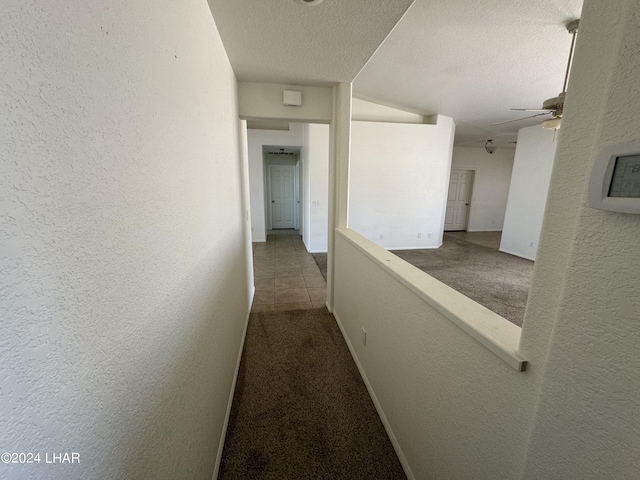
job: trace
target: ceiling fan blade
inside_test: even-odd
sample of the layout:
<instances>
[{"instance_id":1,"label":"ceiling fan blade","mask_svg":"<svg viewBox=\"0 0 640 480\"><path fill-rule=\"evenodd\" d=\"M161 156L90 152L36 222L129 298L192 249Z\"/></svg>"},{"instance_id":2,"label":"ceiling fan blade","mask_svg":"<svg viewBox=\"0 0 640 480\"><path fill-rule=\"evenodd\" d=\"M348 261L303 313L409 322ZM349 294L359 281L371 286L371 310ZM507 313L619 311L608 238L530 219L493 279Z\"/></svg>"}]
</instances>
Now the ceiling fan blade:
<instances>
[{"instance_id":1,"label":"ceiling fan blade","mask_svg":"<svg viewBox=\"0 0 640 480\"><path fill-rule=\"evenodd\" d=\"M500 122L489 125L491 126L495 126L510 123L524 120L533 118L551 113L550 111L546 111L543 113L539 113L535 115L530 116L517 119Z\"/></svg>"},{"instance_id":2,"label":"ceiling fan blade","mask_svg":"<svg viewBox=\"0 0 640 480\"><path fill-rule=\"evenodd\" d=\"M550 112L554 110L548 109L529 109L517 108L513 108L509 110L516 111L535 112Z\"/></svg>"}]
</instances>

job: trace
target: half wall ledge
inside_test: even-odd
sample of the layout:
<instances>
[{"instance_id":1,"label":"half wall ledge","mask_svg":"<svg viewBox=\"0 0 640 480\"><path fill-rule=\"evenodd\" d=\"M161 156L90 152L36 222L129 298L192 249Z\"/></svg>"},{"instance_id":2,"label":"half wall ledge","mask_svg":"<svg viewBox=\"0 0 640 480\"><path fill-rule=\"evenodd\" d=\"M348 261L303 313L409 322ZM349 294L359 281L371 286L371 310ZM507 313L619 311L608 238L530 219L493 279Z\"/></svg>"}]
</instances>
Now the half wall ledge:
<instances>
[{"instance_id":1,"label":"half wall ledge","mask_svg":"<svg viewBox=\"0 0 640 480\"><path fill-rule=\"evenodd\" d=\"M526 372L527 362L519 353L521 328L432 277L349 228L338 228L336 233L366 255L388 273L482 345L517 371Z\"/></svg>"}]
</instances>

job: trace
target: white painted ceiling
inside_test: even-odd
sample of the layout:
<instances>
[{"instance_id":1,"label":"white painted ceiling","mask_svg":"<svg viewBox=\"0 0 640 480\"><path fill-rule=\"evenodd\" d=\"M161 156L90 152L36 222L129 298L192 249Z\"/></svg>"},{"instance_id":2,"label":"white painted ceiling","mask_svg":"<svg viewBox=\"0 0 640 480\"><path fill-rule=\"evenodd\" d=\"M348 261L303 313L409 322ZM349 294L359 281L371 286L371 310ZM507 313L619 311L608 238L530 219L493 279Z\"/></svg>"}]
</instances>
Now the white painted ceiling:
<instances>
[{"instance_id":1,"label":"white painted ceiling","mask_svg":"<svg viewBox=\"0 0 640 480\"><path fill-rule=\"evenodd\" d=\"M565 24L579 17L583 0L417 0L401 20L412 0L325 0L317 6L305 6L293 0L208 0L233 68L239 81L312 85L330 85L336 82L355 80L353 86L354 96L424 115L440 114L451 116L456 124L456 146L482 146L489 137L499 146L507 146L516 139L518 128L537 124L540 118L491 127L492 123L523 117L528 113L510 111L510 107L541 108L543 101L561 93L571 40Z\"/></svg>"},{"instance_id":2,"label":"white painted ceiling","mask_svg":"<svg viewBox=\"0 0 640 480\"><path fill-rule=\"evenodd\" d=\"M326 0L318 5L308 6L292 0L208 0L215 21L238 81L324 86L353 80L414 0Z\"/></svg>"}]
</instances>

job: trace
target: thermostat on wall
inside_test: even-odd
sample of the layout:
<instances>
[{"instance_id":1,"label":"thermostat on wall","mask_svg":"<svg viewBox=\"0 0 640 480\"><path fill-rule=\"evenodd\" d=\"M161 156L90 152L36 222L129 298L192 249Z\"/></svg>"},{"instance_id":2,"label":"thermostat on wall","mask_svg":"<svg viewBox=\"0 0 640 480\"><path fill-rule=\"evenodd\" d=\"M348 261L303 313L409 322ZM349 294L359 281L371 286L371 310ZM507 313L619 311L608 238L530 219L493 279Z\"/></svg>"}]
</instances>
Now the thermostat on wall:
<instances>
[{"instance_id":1,"label":"thermostat on wall","mask_svg":"<svg viewBox=\"0 0 640 480\"><path fill-rule=\"evenodd\" d=\"M640 214L640 140L632 142L613 145L604 148L597 157L592 171L589 188L589 207L623 213L633 213Z\"/></svg>"}]
</instances>

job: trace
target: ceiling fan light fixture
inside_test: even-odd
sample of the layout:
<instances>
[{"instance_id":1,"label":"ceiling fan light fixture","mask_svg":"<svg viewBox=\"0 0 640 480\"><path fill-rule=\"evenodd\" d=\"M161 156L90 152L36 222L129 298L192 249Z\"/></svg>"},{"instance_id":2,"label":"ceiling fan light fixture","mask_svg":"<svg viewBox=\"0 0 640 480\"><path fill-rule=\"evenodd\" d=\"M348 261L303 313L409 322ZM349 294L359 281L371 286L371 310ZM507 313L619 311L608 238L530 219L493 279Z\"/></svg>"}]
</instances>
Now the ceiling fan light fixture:
<instances>
[{"instance_id":1,"label":"ceiling fan light fixture","mask_svg":"<svg viewBox=\"0 0 640 480\"><path fill-rule=\"evenodd\" d=\"M492 140L490 138L485 144L485 149L487 153L491 155L495 152L497 148L496 146L492 144Z\"/></svg>"}]
</instances>

